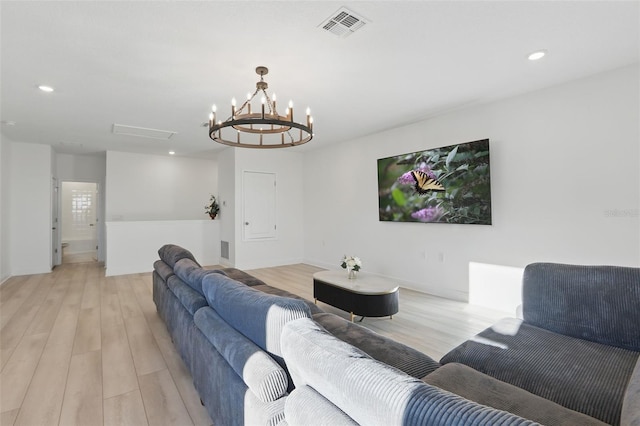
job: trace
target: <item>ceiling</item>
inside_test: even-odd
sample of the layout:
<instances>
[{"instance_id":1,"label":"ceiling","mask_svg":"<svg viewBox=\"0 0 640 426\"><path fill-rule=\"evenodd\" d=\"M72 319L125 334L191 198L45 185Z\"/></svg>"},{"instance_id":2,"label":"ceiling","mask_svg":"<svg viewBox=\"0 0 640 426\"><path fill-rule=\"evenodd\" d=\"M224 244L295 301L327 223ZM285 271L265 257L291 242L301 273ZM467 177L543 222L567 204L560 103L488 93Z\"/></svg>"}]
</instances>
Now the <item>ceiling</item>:
<instances>
[{"instance_id":1,"label":"ceiling","mask_svg":"<svg viewBox=\"0 0 640 426\"><path fill-rule=\"evenodd\" d=\"M212 157L225 146L211 142L204 126L213 103L228 109L232 96L241 99L256 87L255 66L269 66L269 93L276 92L279 100L292 99L301 114L308 105L314 117L314 139L306 145L289 149L305 151L425 119L447 111L528 92L638 62L639 54L640 3L636 1L347 1L341 2L319 1L143 1L0 1L1 137L18 142L50 144L60 153L87 154L111 150L167 155L170 149L183 156ZM343 5L367 20L367 24L344 39L322 29L320 25ZM115 124L176 132L168 141L112 133ZM536 62L527 60L528 53L545 48L549 55ZM56 89L47 94L36 87L44 83Z\"/></svg>"}]
</instances>

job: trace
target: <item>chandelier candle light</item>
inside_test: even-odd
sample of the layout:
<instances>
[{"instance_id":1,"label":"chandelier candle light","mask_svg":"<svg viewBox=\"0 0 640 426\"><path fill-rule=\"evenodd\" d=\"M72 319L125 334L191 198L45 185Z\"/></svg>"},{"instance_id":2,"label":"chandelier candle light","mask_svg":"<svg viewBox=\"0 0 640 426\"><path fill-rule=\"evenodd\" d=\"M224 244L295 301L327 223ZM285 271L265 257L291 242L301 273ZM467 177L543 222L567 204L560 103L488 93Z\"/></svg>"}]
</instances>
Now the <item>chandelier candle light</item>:
<instances>
[{"instance_id":1,"label":"chandelier candle light","mask_svg":"<svg viewBox=\"0 0 640 426\"><path fill-rule=\"evenodd\" d=\"M231 102L231 116L224 121L217 120L217 108L214 104L209 119L209 135L212 140L232 147L261 148L279 148L296 146L304 144L313 138L313 118L310 114L310 108L306 109L306 124L299 123L294 121L293 104L291 100L283 116L278 113L276 107L276 95L274 94L272 99L267 92L268 84L264 80L264 76L269 72L265 66L258 66L255 71L261 78L256 84L256 89L253 94L249 93L245 102L237 109L235 97ZM252 102L261 91L262 95L259 112L252 112Z\"/></svg>"}]
</instances>

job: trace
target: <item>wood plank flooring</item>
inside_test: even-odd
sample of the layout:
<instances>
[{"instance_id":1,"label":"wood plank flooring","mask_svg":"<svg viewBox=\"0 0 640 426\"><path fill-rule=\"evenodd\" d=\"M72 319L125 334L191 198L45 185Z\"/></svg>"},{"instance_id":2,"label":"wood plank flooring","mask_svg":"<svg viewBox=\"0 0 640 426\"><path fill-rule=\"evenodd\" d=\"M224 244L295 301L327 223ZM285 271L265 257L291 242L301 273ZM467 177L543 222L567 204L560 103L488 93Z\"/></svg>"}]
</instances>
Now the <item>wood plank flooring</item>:
<instances>
[{"instance_id":1,"label":"wood plank flooring","mask_svg":"<svg viewBox=\"0 0 640 426\"><path fill-rule=\"evenodd\" d=\"M151 273L106 277L101 263L66 263L47 274L13 277L0 287L0 426L23 425L208 425L212 423L193 386L191 377L173 345L164 323L158 316L152 298ZM420 350L437 359L453 347L507 314L473 307L466 304L400 289L400 312L392 318L366 318L362 325ZM270 284L312 300L312 274L321 269L308 265L300 264L247 271ZM321 308L347 318L349 314L319 302Z\"/></svg>"},{"instance_id":2,"label":"wood plank flooring","mask_svg":"<svg viewBox=\"0 0 640 426\"><path fill-rule=\"evenodd\" d=\"M392 318L365 318L360 324L378 333L392 338L416 349L438 360L446 353L472 336L488 327L499 319L516 315L511 313L492 310L430 295L407 289L401 288L399 296L399 312ZM247 271L268 284L291 292L309 300L313 300L313 273L324 269L304 264L292 265L251 270ZM327 312L331 312L348 320L350 314L319 301L317 305Z\"/></svg>"}]
</instances>

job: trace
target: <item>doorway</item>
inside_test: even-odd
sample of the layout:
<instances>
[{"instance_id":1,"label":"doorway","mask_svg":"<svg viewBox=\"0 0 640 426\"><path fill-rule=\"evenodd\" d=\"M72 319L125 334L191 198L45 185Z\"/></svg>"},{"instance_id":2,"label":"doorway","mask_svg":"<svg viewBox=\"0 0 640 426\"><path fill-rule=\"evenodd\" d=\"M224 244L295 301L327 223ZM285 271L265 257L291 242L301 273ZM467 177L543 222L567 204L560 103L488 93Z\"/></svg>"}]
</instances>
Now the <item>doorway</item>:
<instances>
[{"instance_id":1,"label":"doorway","mask_svg":"<svg viewBox=\"0 0 640 426\"><path fill-rule=\"evenodd\" d=\"M71 263L98 262L98 199L98 184L94 182L62 182L60 200L60 227L62 263Z\"/></svg>"},{"instance_id":2,"label":"doorway","mask_svg":"<svg viewBox=\"0 0 640 426\"><path fill-rule=\"evenodd\" d=\"M52 269L62 263L62 255L60 247L60 239L59 206L59 188L58 179L52 176L52 195L51 199L52 211L52 219L51 223L52 227L52 261L51 263Z\"/></svg>"}]
</instances>

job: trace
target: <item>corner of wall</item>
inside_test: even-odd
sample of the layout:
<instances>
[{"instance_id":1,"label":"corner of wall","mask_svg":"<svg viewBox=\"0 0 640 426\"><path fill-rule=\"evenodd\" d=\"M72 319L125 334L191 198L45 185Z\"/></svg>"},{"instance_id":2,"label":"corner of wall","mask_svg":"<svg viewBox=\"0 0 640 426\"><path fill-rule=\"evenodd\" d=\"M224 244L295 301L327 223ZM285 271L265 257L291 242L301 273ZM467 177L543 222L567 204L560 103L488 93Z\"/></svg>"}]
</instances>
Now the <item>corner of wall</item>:
<instances>
[{"instance_id":1,"label":"corner of wall","mask_svg":"<svg viewBox=\"0 0 640 426\"><path fill-rule=\"evenodd\" d=\"M0 283L4 282L11 277L11 268L10 270L11 254L10 248L11 240L11 231L9 209L10 204L9 202L11 187L11 153L12 143L4 138L0 138Z\"/></svg>"},{"instance_id":2,"label":"corner of wall","mask_svg":"<svg viewBox=\"0 0 640 426\"><path fill-rule=\"evenodd\" d=\"M236 148L225 148L218 156L219 161L218 166L218 186L220 206L221 208L219 220L220 220L220 237L221 241L225 241L229 243L228 259L219 259L223 265L231 267L235 266L235 257L236 237L235 233L236 213L236 191L235 184L236 180L235 176L236 164Z\"/></svg>"}]
</instances>

